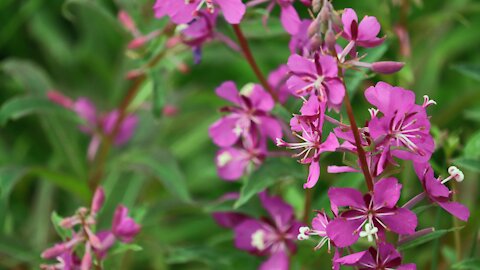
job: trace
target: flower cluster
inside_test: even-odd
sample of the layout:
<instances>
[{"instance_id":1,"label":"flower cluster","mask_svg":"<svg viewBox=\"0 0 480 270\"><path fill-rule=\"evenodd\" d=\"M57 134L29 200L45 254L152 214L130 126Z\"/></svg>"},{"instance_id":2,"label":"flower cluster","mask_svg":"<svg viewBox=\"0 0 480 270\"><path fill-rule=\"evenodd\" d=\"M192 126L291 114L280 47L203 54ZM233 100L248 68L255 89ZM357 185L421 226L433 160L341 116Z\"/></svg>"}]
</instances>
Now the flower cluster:
<instances>
[{"instance_id":1,"label":"flower cluster","mask_svg":"<svg viewBox=\"0 0 480 270\"><path fill-rule=\"evenodd\" d=\"M216 154L216 163L219 175L226 180L235 180L241 177L248 168L250 164L257 165L261 164L267 153L267 138L274 139L282 136L282 127L280 121L270 114L275 104L274 100L269 93L264 90L260 85L254 84L247 84L239 91L234 83L229 81L224 83L216 89L217 95L230 102L234 105L221 108L221 112L228 113L219 120L211 125L209 132L210 136L215 144L222 148Z\"/></svg>"},{"instance_id":2,"label":"flower cluster","mask_svg":"<svg viewBox=\"0 0 480 270\"><path fill-rule=\"evenodd\" d=\"M40 256L45 259L55 259L59 262L49 265L41 265L41 269L50 270L62 270L91 269L93 265L100 266L108 251L115 243L117 240L124 243L130 243L140 230L140 226L132 218L128 216L128 209L124 206L120 205L116 209L113 217L111 229L95 232L97 214L102 208L105 198L103 188L98 187L93 197L90 209L83 207L79 208L73 216L62 219L56 226L58 226L67 233L63 242L56 244L52 247L45 250ZM82 257L77 256L79 251L81 251Z\"/></svg>"},{"instance_id":3,"label":"flower cluster","mask_svg":"<svg viewBox=\"0 0 480 270\"><path fill-rule=\"evenodd\" d=\"M50 100L76 113L83 122L83 123L79 128L82 132L90 135L91 139L87 153L88 160L93 160L97 152L103 137L106 136L110 136L114 131L117 121L120 116L118 110L114 110L108 113L104 114L98 112L94 104L87 98L81 97L74 101L57 91L50 91L46 94ZM138 122L137 116L129 113L121 122L116 133L116 135L113 139L115 145L120 146L125 144L129 141L133 134Z\"/></svg>"}]
</instances>

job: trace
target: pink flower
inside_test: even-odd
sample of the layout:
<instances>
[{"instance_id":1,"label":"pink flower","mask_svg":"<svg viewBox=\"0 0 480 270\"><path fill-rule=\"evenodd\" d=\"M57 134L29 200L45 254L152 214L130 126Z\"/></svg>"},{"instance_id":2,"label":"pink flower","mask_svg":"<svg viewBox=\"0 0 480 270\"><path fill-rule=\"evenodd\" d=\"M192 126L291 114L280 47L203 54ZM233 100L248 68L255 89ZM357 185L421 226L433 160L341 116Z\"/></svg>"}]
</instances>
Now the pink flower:
<instances>
[{"instance_id":1,"label":"pink flower","mask_svg":"<svg viewBox=\"0 0 480 270\"><path fill-rule=\"evenodd\" d=\"M379 243L377 249L370 247L368 250L348 255L343 257L336 260L335 261L340 264L346 266L353 266L360 267L365 270L389 269L406 270L415 270L416 268L415 264L401 264L402 260L401 254L390 244L386 243Z\"/></svg>"},{"instance_id":2,"label":"pink flower","mask_svg":"<svg viewBox=\"0 0 480 270\"><path fill-rule=\"evenodd\" d=\"M168 15L174 23L179 24L190 23L205 6L208 12L213 13L218 6L228 23L233 24L239 24L245 12L246 7L241 0L157 0L153 8L157 19Z\"/></svg>"},{"instance_id":3,"label":"pink flower","mask_svg":"<svg viewBox=\"0 0 480 270\"><path fill-rule=\"evenodd\" d=\"M298 96L304 96L309 94L317 96L321 102L326 102L330 108L339 109L345 94L345 89L343 83L338 77L338 69L336 60L334 57L327 55L320 55L317 53L312 60L295 54L290 56L287 64L292 74L287 83L288 88L295 94Z\"/></svg>"},{"instance_id":4,"label":"pink flower","mask_svg":"<svg viewBox=\"0 0 480 270\"><path fill-rule=\"evenodd\" d=\"M141 228L132 218L128 217L128 209L120 204L117 208L114 214L112 225L112 231L115 236L123 242L128 243L132 241L134 237L138 234Z\"/></svg>"},{"instance_id":5,"label":"pink flower","mask_svg":"<svg viewBox=\"0 0 480 270\"><path fill-rule=\"evenodd\" d=\"M386 153L402 159L414 160L416 162L425 162L429 160L434 150L434 142L430 132L430 123L426 111L425 106L415 105L415 94L411 91L398 87L394 87L384 82L380 82L373 86L368 88L365 92L365 96L372 105L376 106L378 110L384 115L380 118L376 112L368 124L369 132L376 144Z\"/></svg>"},{"instance_id":6,"label":"pink flower","mask_svg":"<svg viewBox=\"0 0 480 270\"><path fill-rule=\"evenodd\" d=\"M277 140L277 146L279 146L302 151L295 155L295 157L301 157L299 161L304 164L310 164L309 169L309 173L307 181L304 185L304 188L312 188L318 181L320 174L320 167L319 163L320 155L325 152L334 152L339 145L337 138L331 132L323 143L322 140L322 131L325 108L325 103L320 102L316 96L311 96L308 101L303 104L301 111L302 115L295 115L290 124L295 136L299 138L303 142L293 143L289 143L279 138Z\"/></svg>"},{"instance_id":7,"label":"pink flower","mask_svg":"<svg viewBox=\"0 0 480 270\"><path fill-rule=\"evenodd\" d=\"M346 247L352 245L358 240L359 236L369 236L370 241L373 234L378 239L378 234L382 233L386 230L394 232L398 234L413 234L417 225L417 218L415 214L409 210L395 206L399 199L402 186L395 178L385 178L374 184L373 192L363 196L358 190L351 188L330 188L328 193L331 203L332 211L338 214L338 207L349 207L348 210L343 211L340 215L328 224L327 229L327 235L337 247ZM361 229L365 226L364 233Z\"/></svg>"},{"instance_id":8,"label":"pink flower","mask_svg":"<svg viewBox=\"0 0 480 270\"><path fill-rule=\"evenodd\" d=\"M312 22L312 20L307 19L303 20L302 20L298 27L298 29L296 33L292 35L289 45L290 52L293 54L298 54L302 56L306 56L310 55L310 50L311 40L308 34L308 29Z\"/></svg>"},{"instance_id":9,"label":"pink flower","mask_svg":"<svg viewBox=\"0 0 480 270\"><path fill-rule=\"evenodd\" d=\"M236 180L243 176L247 169L250 164L257 166L261 165L266 155L266 149L263 147L244 148L234 147L221 148L217 153L215 161L217 168L218 173L221 178L227 180Z\"/></svg>"},{"instance_id":10,"label":"pink flower","mask_svg":"<svg viewBox=\"0 0 480 270\"><path fill-rule=\"evenodd\" d=\"M264 18L264 24L269 16L275 5L275 4L279 5L281 10L280 13L280 20L284 29L290 34L294 35L297 33L300 22L300 18L298 14L293 5L296 0L251 0L247 5L251 7L260 4L267 2L270 2L266 8L267 14Z\"/></svg>"},{"instance_id":11,"label":"pink flower","mask_svg":"<svg viewBox=\"0 0 480 270\"><path fill-rule=\"evenodd\" d=\"M222 111L230 113L210 126L209 130L209 134L215 144L221 147L228 147L234 145L242 137L254 142L257 141L255 138L257 132L274 140L282 135L282 129L279 121L268 113L274 108L274 100L260 85L248 84L239 92L233 82L229 81L224 83L216 89L217 95L233 103L234 106L223 107Z\"/></svg>"},{"instance_id":12,"label":"pink flower","mask_svg":"<svg viewBox=\"0 0 480 270\"><path fill-rule=\"evenodd\" d=\"M239 249L244 250L256 255L263 256L268 256L268 259L262 263L259 269L264 270L289 270L289 253L293 253L297 250L294 242L301 224L295 219L292 207L284 202L280 197L269 196L266 192L259 193L259 196L263 207L269 213L270 217L260 220L254 219L242 214L227 212L217 212L212 215L221 226L235 229L235 246Z\"/></svg>"},{"instance_id":13,"label":"pink flower","mask_svg":"<svg viewBox=\"0 0 480 270\"><path fill-rule=\"evenodd\" d=\"M427 163L414 163L414 166L416 173L420 180L427 196L431 201L437 204L445 210L456 217L463 221L467 221L470 214L469 209L460 203L451 201L451 195L452 193L445 185L450 179L457 178L457 180L463 181L463 173L461 173L461 178L457 177L455 170L449 170L451 174L447 179L435 178L433 168Z\"/></svg>"},{"instance_id":14,"label":"pink flower","mask_svg":"<svg viewBox=\"0 0 480 270\"><path fill-rule=\"evenodd\" d=\"M383 42L385 38L378 38L377 35L379 34L381 26L376 18L372 16L365 16L359 24L356 12L350 8L346 8L342 16L343 29L342 36L349 41L353 41L356 45L364 47L374 47L379 45Z\"/></svg>"}]
</instances>

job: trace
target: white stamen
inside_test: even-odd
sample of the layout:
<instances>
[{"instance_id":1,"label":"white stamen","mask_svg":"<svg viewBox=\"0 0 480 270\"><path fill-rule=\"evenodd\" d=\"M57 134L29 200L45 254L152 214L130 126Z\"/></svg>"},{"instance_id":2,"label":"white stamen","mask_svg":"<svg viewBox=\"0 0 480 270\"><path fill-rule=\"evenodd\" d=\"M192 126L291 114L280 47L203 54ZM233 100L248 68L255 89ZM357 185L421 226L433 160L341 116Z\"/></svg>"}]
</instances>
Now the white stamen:
<instances>
[{"instance_id":1,"label":"white stamen","mask_svg":"<svg viewBox=\"0 0 480 270\"><path fill-rule=\"evenodd\" d=\"M299 233L297 237L298 241L299 239L300 241L309 239L309 237L308 233L310 230L310 228L308 227L300 227L299 229Z\"/></svg>"},{"instance_id":2,"label":"white stamen","mask_svg":"<svg viewBox=\"0 0 480 270\"><path fill-rule=\"evenodd\" d=\"M422 106L425 108L431 105L437 105L436 101L432 100L427 96L429 95L424 95L423 98L424 98L424 102Z\"/></svg>"},{"instance_id":3,"label":"white stamen","mask_svg":"<svg viewBox=\"0 0 480 270\"><path fill-rule=\"evenodd\" d=\"M233 133L238 136L240 136L243 132L243 128L239 125L237 124L233 130Z\"/></svg>"},{"instance_id":4,"label":"white stamen","mask_svg":"<svg viewBox=\"0 0 480 270\"><path fill-rule=\"evenodd\" d=\"M464 176L463 172L456 167L454 166L450 166L448 169L448 174L449 172L450 176L440 182L443 184L447 183L449 180L454 179L458 182L462 182L464 180Z\"/></svg>"},{"instance_id":5,"label":"white stamen","mask_svg":"<svg viewBox=\"0 0 480 270\"><path fill-rule=\"evenodd\" d=\"M249 83L247 84L241 89L240 94L247 97L251 95L255 86L253 83Z\"/></svg>"},{"instance_id":6,"label":"white stamen","mask_svg":"<svg viewBox=\"0 0 480 270\"><path fill-rule=\"evenodd\" d=\"M259 229L254 233L252 234L251 239L251 245L261 251L263 251L265 248L265 233L263 230Z\"/></svg>"},{"instance_id":7,"label":"white stamen","mask_svg":"<svg viewBox=\"0 0 480 270\"><path fill-rule=\"evenodd\" d=\"M379 111L380 110L373 108L368 109L369 112L371 117L372 118L376 117Z\"/></svg>"}]
</instances>

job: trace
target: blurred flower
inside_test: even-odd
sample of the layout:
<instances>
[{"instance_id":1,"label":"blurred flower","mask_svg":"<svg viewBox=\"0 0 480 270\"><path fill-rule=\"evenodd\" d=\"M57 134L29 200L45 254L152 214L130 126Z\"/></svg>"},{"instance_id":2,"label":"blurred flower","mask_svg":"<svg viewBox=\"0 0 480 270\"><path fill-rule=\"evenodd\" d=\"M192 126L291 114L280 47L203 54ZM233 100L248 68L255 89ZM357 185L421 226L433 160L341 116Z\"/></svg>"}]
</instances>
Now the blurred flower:
<instances>
[{"instance_id":1,"label":"blurred flower","mask_svg":"<svg viewBox=\"0 0 480 270\"><path fill-rule=\"evenodd\" d=\"M153 8L155 13L155 18L161 18L168 15L174 23L178 24L189 23L206 7L206 10L211 13L215 12L217 7L221 10L227 22L231 24L239 24L242 19L246 9L245 5L243 4L241 0L157 0Z\"/></svg>"},{"instance_id":2,"label":"blurred flower","mask_svg":"<svg viewBox=\"0 0 480 270\"><path fill-rule=\"evenodd\" d=\"M255 255L262 256L268 256L268 259L262 263L259 269L264 270L289 270L289 254L296 252L295 242L301 223L295 219L292 207L284 202L280 197L270 196L265 192L259 194L263 208L269 213L270 217L258 220L244 215L231 212L217 212L212 215L219 225L233 229L235 233L235 246L239 249L247 251Z\"/></svg>"},{"instance_id":3,"label":"blurred flower","mask_svg":"<svg viewBox=\"0 0 480 270\"><path fill-rule=\"evenodd\" d=\"M280 20L284 29L291 35L295 35L297 32L301 21L299 16L293 5L296 0L253 0L249 2L248 1L247 6L252 7L266 2L270 2L266 9L267 12L263 20L265 25L267 20L275 5L275 4L279 5L281 10L280 13Z\"/></svg>"},{"instance_id":4,"label":"blurred flower","mask_svg":"<svg viewBox=\"0 0 480 270\"><path fill-rule=\"evenodd\" d=\"M373 193L363 196L358 190L351 188L330 188L328 194L331 204L332 210L335 214L339 211L338 207L350 207L327 225L327 235L337 247L346 247L352 245L358 240L362 228L367 224L365 237L371 234L372 230L375 230L375 238L379 238L376 232L380 234L386 230L403 235L413 234L417 225L417 218L415 214L407 209L401 208L396 206L399 199L402 186L396 178L385 178L374 184Z\"/></svg>"},{"instance_id":5,"label":"blurred flower","mask_svg":"<svg viewBox=\"0 0 480 270\"><path fill-rule=\"evenodd\" d=\"M350 8L346 8L343 13L342 17L343 29L342 36L346 39L352 42L356 45L364 47L374 47L379 45L383 42L385 38L378 38L377 35L379 34L381 26L376 18L372 16L365 16L359 24L358 20L357 15L355 11Z\"/></svg>"},{"instance_id":6,"label":"blurred flower","mask_svg":"<svg viewBox=\"0 0 480 270\"><path fill-rule=\"evenodd\" d=\"M121 241L127 243L131 242L135 236L139 233L140 227L132 218L128 217L128 210L125 206L119 205L114 214L112 225L112 231L115 236Z\"/></svg>"},{"instance_id":7,"label":"blurred flower","mask_svg":"<svg viewBox=\"0 0 480 270\"><path fill-rule=\"evenodd\" d=\"M285 103L288 98L291 94L286 84L286 82L290 76L288 67L285 65L280 65L280 66L269 74L268 79L268 83L277 94L279 102L281 103Z\"/></svg>"}]
</instances>

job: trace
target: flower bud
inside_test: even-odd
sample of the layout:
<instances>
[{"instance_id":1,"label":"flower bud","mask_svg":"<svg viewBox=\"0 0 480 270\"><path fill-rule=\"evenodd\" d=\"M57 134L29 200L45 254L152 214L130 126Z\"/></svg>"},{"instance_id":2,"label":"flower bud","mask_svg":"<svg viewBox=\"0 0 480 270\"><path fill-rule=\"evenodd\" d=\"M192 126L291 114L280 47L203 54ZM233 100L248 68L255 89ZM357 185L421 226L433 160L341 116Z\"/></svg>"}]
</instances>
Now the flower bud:
<instances>
[{"instance_id":1,"label":"flower bud","mask_svg":"<svg viewBox=\"0 0 480 270\"><path fill-rule=\"evenodd\" d=\"M336 39L335 34L332 29L328 29L325 36L325 42L327 47L330 52L335 52Z\"/></svg>"},{"instance_id":2,"label":"flower bud","mask_svg":"<svg viewBox=\"0 0 480 270\"><path fill-rule=\"evenodd\" d=\"M91 209L92 214L97 214L95 213L99 212L103 205L105 199L105 195L104 191L102 187L98 187L96 190L92 200Z\"/></svg>"},{"instance_id":3,"label":"flower bud","mask_svg":"<svg viewBox=\"0 0 480 270\"><path fill-rule=\"evenodd\" d=\"M49 100L62 106L66 108L71 108L73 105L73 101L69 98L65 96L61 93L57 91L53 90L49 90L47 93L47 96Z\"/></svg>"},{"instance_id":4,"label":"flower bud","mask_svg":"<svg viewBox=\"0 0 480 270\"><path fill-rule=\"evenodd\" d=\"M68 249L66 245L63 243L59 243L61 244L55 244L53 247L49 248L42 252L41 257L45 259L52 259L57 257L58 256L59 256Z\"/></svg>"},{"instance_id":5,"label":"flower bud","mask_svg":"<svg viewBox=\"0 0 480 270\"><path fill-rule=\"evenodd\" d=\"M372 63L371 68L372 71L379 73L385 74L389 74L394 73L402 69L404 65L405 64L401 62L387 61L383 61L379 62L376 62Z\"/></svg>"},{"instance_id":6,"label":"flower bud","mask_svg":"<svg viewBox=\"0 0 480 270\"><path fill-rule=\"evenodd\" d=\"M145 43L149 41L149 38L145 36L141 36L132 40L128 45L128 49L136 49L141 47L146 44Z\"/></svg>"},{"instance_id":7,"label":"flower bud","mask_svg":"<svg viewBox=\"0 0 480 270\"><path fill-rule=\"evenodd\" d=\"M118 14L118 19L126 30L131 31L129 32L134 33L138 32L138 31L135 24L133 20L127 12L123 10L120 10Z\"/></svg>"},{"instance_id":8,"label":"flower bud","mask_svg":"<svg viewBox=\"0 0 480 270\"><path fill-rule=\"evenodd\" d=\"M312 8L314 12L318 12L322 7L322 0L312 0Z\"/></svg>"},{"instance_id":9,"label":"flower bud","mask_svg":"<svg viewBox=\"0 0 480 270\"><path fill-rule=\"evenodd\" d=\"M319 33L320 29L319 25L320 25L319 21L318 20L318 16L309 26L307 30L308 36L308 37L312 37L317 34Z\"/></svg>"}]
</instances>

